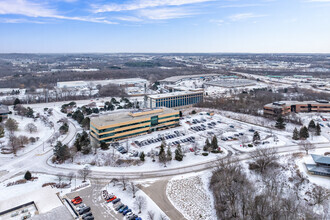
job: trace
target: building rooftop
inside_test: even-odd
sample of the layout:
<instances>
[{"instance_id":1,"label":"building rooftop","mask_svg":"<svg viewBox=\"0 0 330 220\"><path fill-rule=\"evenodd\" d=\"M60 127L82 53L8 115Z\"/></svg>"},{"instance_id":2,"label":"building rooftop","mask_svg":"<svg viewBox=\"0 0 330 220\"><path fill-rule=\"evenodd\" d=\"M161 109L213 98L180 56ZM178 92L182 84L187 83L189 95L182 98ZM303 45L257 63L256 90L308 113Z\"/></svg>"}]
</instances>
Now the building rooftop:
<instances>
[{"instance_id":1,"label":"building rooftop","mask_svg":"<svg viewBox=\"0 0 330 220\"><path fill-rule=\"evenodd\" d=\"M153 116L164 114L168 114L176 112L178 112L174 110L169 108L157 108L153 109L150 109L138 111L126 112L114 113L101 116L97 117L92 117L91 120L91 124L92 124L98 127L109 126L107 125L114 124L128 122L128 121L141 119L145 118L149 118Z\"/></svg>"},{"instance_id":2,"label":"building rooftop","mask_svg":"<svg viewBox=\"0 0 330 220\"><path fill-rule=\"evenodd\" d=\"M322 100L319 100L315 101L285 101L275 102L275 104L273 103L266 104L265 107L280 108L283 106L298 105L311 104L326 105L330 105L329 102L330 101Z\"/></svg>"},{"instance_id":3,"label":"building rooftop","mask_svg":"<svg viewBox=\"0 0 330 220\"><path fill-rule=\"evenodd\" d=\"M316 172L324 174L330 175L330 167L320 166L318 166L314 164L306 164L306 167L309 172Z\"/></svg>"},{"instance_id":4,"label":"building rooftop","mask_svg":"<svg viewBox=\"0 0 330 220\"><path fill-rule=\"evenodd\" d=\"M315 163L319 163L326 164L330 165L330 157L318 155L312 154L311 155Z\"/></svg>"},{"instance_id":5,"label":"building rooftop","mask_svg":"<svg viewBox=\"0 0 330 220\"><path fill-rule=\"evenodd\" d=\"M164 98L176 96L179 96L192 94L203 93L203 91L182 91L178 92L166 93L161 94L149 95L148 97L153 99Z\"/></svg>"},{"instance_id":6,"label":"building rooftop","mask_svg":"<svg viewBox=\"0 0 330 220\"><path fill-rule=\"evenodd\" d=\"M235 87L242 87L256 85L256 81L245 79L223 79L221 80L213 81L205 83L206 85L222 87L226 87L230 88Z\"/></svg>"},{"instance_id":7,"label":"building rooftop","mask_svg":"<svg viewBox=\"0 0 330 220\"><path fill-rule=\"evenodd\" d=\"M173 76L168 78L162 79L164 80L159 80L159 82L170 82L174 83L180 80L184 79L197 78L201 78L214 76L218 76L221 74L200 74L198 75L189 75Z\"/></svg>"}]
</instances>

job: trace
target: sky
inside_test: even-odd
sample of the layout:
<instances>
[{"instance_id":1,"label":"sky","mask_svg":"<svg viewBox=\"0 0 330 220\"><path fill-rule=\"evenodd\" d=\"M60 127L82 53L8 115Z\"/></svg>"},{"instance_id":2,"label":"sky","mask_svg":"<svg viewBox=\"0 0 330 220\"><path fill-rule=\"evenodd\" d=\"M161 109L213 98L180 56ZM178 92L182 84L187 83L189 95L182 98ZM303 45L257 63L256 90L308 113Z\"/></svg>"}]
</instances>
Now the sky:
<instances>
[{"instance_id":1,"label":"sky","mask_svg":"<svg viewBox=\"0 0 330 220\"><path fill-rule=\"evenodd\" d=\"M330 53L330 0L0 0L0 53L135 53L267 53Z\"/></svg>"}]
</instances>

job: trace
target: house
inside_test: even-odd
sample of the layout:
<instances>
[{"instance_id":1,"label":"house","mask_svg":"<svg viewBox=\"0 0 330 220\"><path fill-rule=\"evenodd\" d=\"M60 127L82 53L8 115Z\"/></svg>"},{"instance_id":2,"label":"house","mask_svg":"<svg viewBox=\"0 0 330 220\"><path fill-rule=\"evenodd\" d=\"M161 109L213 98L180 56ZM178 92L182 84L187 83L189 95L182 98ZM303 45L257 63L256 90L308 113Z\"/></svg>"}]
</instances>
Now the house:
<instances>
[{"instance_id":1,"label":"house","mask_svg":"<svg viewBox=\"0 0 330 220\"><path fill-rule=\"evenodd\" d=\"M326 156L311 154L312 159L314 160L315 164L305 164L306 168L308 171L310 173L315 175L330 176L330 157Z\"/></svg>"}]
</instances>

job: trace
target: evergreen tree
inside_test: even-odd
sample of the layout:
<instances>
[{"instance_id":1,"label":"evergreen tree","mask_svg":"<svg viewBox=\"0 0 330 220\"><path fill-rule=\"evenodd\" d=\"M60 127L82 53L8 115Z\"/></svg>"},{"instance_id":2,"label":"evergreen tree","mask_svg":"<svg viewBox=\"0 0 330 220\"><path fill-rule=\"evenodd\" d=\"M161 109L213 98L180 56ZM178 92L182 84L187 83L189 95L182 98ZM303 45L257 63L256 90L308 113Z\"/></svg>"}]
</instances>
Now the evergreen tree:
<instances>
[{"instance_id":1,"label":"evergreen tree","mask_svg":"<svg viewBox=\"0 0 330 220\"><path fill-rule=\"evenodd\" d=\"M299 138L299 133L297 128L295 128L293 132L293 134L292 139L295 140L299 140L300 136Z\"/></svg>"},{"instance_id":2,"label":"evergreen tree","mask_svg":"<svg viewBox=\"0 0 330 220\"><path fill-rule=\"evenodd\" d=\"M211 146L213 150L217 150L218 148L218 142L216 136L213 136L213 137L212 141Z\"/></svg>"},{"instance_id":3,"label":"evergreen tree","mask_svg":"<svg viewBox=\"0 0 330 220\"><path fill-rule=\"evenodd\" d=\"M279 116L277 119L275 126L276 128L281 129L285 129L285 125L284 120L282 116Z\"/></svg>"},{"instance_id":4,"label":"evergreen tree","mask_svg":"<svg viewBox=\"0 0 330 220\"><path fill-rule=\"evenodd\" d=\"M203 148L203 151L208 151L211 146L211 145L208 138L207 137L205 144Z\"/></svg>"},{"instance_id":5,"label":"evergreen tree","mask_svg":"<svg viewBox=\"0 0 330 220\"><path fill-rule=\"evenodd\" d=\"M13 105L16 106L14 105L20 104L20 101L17 97L14 101Z\"/></svg>"},{"instance_id":6,"label":"evergreen tree","mask_svg":"<svg viewBox=\"0 0 330 220\"><path fill-rule=\"evenodd\" d=\"M140 159L141 161L145 161L145 155L143 151L142 151L140 155Z\"/></svg>"},{"instance_id":7,"label":"evergreen tree","mask_svg":"<svg viewBox=\"0 0 330 220\"><path fill-rule=\"evenodd\" d=\"M54 147L53 152L56 159L57 160L62 162L63 161L64 161L70 157L70 153L69 149L67 145L63 145L59 140L56 145Z\"/></svg>"},{"instance_id":8,"label":"evergreen tree","mask_svg":"<svg viewBox=\"0 0 330 220\"><path fill-rule=\"evenodd\" d=\"M90 118L88 117L86 117L82 120L81 125L81 126L87 130L91 129L90 128Z\"/></svg>"},{"instance_id":9,"label":"evergreen tree","mask_svg":"<svg viewBox=\"0 0 330 220\"><path fill-rule=\"evenodd\" d=\"M321 134L321 128L319 123L317 123L315 131L316 136L320 136Z\"/></svg>"},{"instance_id":10,"label":"evergreen tree","mask_svg":"<svg viewBox=\"0 0 330 220\"><path fill-rule=\"evenodd\" d=\"M253 137L253 142L259 142L260 140L260 136L258 131L255 131Z\"/></svg>"},{"instance_id":11,"label":"evergreen tree","mask_svg":"<svg viewBox=\"0 0 330 220\"><path fill-rule=\"evenodd\" d=\"M167 149L167 153L166 157L167 161L171 161L172 159L172 154L170 146L169 145Z\"/></svg>"},{"instance_id":12,"label":"evergreen tree","mask_svg":"<svg viewBox=\"0 0 330 220\"><path fill-rule=\"evenodd\" d=\"M304 126L300 129L299 135L301 139L307 139L309 137L309 133L307 128L308 127Z\"/></svg>"},{"instance_id":13,"label":"evergreen tree","mask_svg":"<svg viewBox=\"0 0 330 220\"><path fill-rule=\"evenodd\" d=\"M162 143L160 147L159 156L158 154L159 158L159 162L161 163L165 163L166 161L166 155L164 147L165 149L165 147L163 143Z\"/></svg>"},{"instance_id":14,"label":"evergreen tree","mask_svg":"<svg viewBox=\"0 0 330 220\"><path fill-rule=\"evenodd\" d=\"M177 148L175 151L175 160L180 161L184 160L183 159L183 154L180 144L179 145L178 143Z\"/></svg>"},{"instance_id":15,"label":"evergreen tree","mask_svg":"<svg viewBox=\"0 0 330 220\"><path fill-rule=\"evenodd\" d=\"M105 143L106 142L101 142L100 147L102 150L108 150L109 148L109 144Z\"/></svg>"},{"instance_id":16,"label":"evergreen tree","mask_svg":"<svg viewBox=\"0 0 330 220\"><path fill-rule=\"evenodd\" d=\"M31 172L27 171L26 172L24 176L24 179L29 180L33 179L32 178L32 176Z\"/></svg>"},{"instance_id":17,"label":"evergreen tree","mask_svg":"<svg viewBox=\"0 0 330 220\"><path fill-rule=\"evenodd\" d=\"M68 124L66 123L64 123L59 129L59 130L61 134L66 134L68 132L69 128Z\"/></svg>"},{"instance_id":18,"label":"evergreen tree","mask_svg":"<svg viewBox=\"0 0 330 220\"><path fill-rule=\"evenodd\" d=\"M310 131L314 131L316 127L314 120L312 120L309 122L308 129Z\"/></svg>"}]
</instances>

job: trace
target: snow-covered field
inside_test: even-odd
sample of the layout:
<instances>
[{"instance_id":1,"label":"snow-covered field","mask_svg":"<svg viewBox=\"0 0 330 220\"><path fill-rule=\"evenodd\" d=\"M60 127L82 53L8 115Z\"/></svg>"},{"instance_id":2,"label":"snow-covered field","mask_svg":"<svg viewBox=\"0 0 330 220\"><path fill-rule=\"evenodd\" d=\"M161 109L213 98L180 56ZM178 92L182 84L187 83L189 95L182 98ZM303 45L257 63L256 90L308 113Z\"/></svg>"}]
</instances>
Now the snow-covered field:
<instances>
[{"instance_id":1,"label":"snow-covered field","mask_svg":"<svg viewBox=\"0 0 330 220\"><path fill-rule=\"evenodd\" d=\"M38 178L32 181L28 181L25 183L9 186L7 188L7 184L10 183L14 182L18 180L24 179L24 175L17 176L5 181L1 183L0 188L0 201L9 199L13 197L18 196L21 194L27 193L42 188L42 185L48 183L59 183L59 179L58 176L42 174L38 174L32 173L32 177L36 177ZM80 179L73 177L71 181L71 186L70 184L70 180L64 177L61 179L61 183L68 183L70 187L66 188L54 188L62 195L69 193L74 188L86 184L82 183L82 179ZM89 181L85 182L89 185Z\"/></svg>"},{"instance_id":2,"label":"snow-covered field","mask_svg":"<svg viewBox=\"0 0 330 220\"><path fill-rule=\"evenodd\" d=\"M196 219L211 220L216 219L216 216L214 208L213 196L209 190L209 179L212 172L205 172L200 174L177 176L170 180L167 186L166 192L168 197L173 205L183 214L186 219Z\"/></svg>"}]
</instances>

